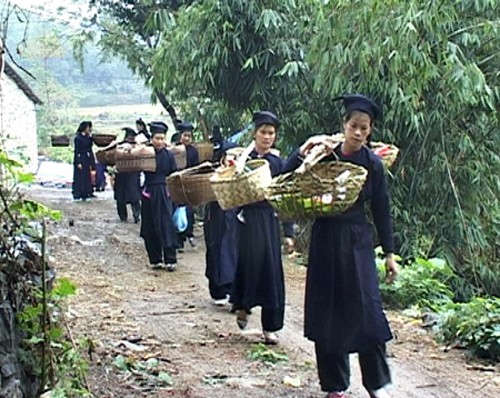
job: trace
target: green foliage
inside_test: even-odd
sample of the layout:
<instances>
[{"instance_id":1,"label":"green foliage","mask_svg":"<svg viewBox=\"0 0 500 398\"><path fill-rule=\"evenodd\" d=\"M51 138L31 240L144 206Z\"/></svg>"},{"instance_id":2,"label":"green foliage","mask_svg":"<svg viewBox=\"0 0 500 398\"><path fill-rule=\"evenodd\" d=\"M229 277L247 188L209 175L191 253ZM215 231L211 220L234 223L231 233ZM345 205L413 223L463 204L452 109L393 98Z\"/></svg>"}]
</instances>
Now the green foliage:
<instances>
[{"instance_id":1,"label":"green foliage","mask_svg":"<svg viewBox=\"0 0 500 398\"><path fill-rule=\"evenodd\" d=\"M88 365L81 353L85 346L83 341L78 347L63 330L64 322L63 316L65 300L76 293L76 288L68 279L60 278L51 290L48 281L50 276L45 257L46 235L46 219L61 220L61 213L23 196L19 192L19 185L33 181L33 176L22 172L22 165L8 157L4 152L0 150L0 168L2 172L0 183L0 220L3 227L0 232L0 250L3 254L0 264L0 275L5 296L10 297L16 312L17 325L23 338L19 355L30 376L35 376L33 384L40 382L42 391L47 385L54 390L53 396L81 396L88 395L83 385ZM40 220L45 220L41 229Z\"/></svg>"},{"instance_id":2,"label":"green foliage","mask_svg":"<svg viewBox=\"0 0 500 398\"><path fill-rule=\"evenodd\" d=\"M499 130L500 76L498 72L500 40L500 2L491 0L426 2L422 1L369 0L355 3L343 0L265 1L215 0L172 2L94 0L104 32L100 44L111 53L121 57L158 92L173 94L178 103L191 100L199 102L190 108L205 109L207 124L223 123L226 130L233 131L245 124L253 110L264 107L276 111L284 122L279 134L279 146L285 154L311 134L331 132L342 127L341 104L331 102L333 98L346 92L361 92L373 96L384 108L383 126L377 126L373 139L396 143L402 151L393 173L392 196L398 245L404 257L435 256L445 258L457 274L470 284L460 289L464 297L476 289L500 296L498 244L500 240L500 177L499 135L489 133ZM188 113L194 119L194 109Z\"/></svg>"},{"instance_id":3,"label":"green foliage","mask_svg":"<svg viewBox=\"0 0 500 398\"><path fill-rule=\"evenodd\" d=\"M33 174L24 172L21 163L10 158L4 151L0 150L0 166L3 170L0 183L0 195L2 199L0 203L0 210L7 219L6 221L13 226L15 233L27 233L40 240L33 228L32 222L47 218L57 220L61 220L61 212L50 209L46 206L38 202L29 199L19 194L19 185L35 182Z\"/></svg>"},{"instance_id":4,"label":"green foliage","mask_svg":"<svg viewBox=\"0 0 500 398\"><path fill-rule=\"evenodd\" d=\"M320 1L254 1L250 3L243 1L222 1L208 0L180 9L174 26L156 24L154 16L149 19L148 25L165 31L153 59L153 87L165 92L175 92L180 99L193 97L209 99L211 103L223 105L219 108L228 116L223 117L214 109L207 108L207 120L212 121L224 121L231 131L248 123L252 112L260 108L273 109L283 119L285 136L281 136L279 145L288 153L300 134L311 129L315 124L312 120L320 119L310 109L320 107L323 97L313 91L312 78L307 72L308 67L305 62L304 43L310 40L313 32L307 28Z\"/></svg>"},{"instance_id":5,"label":"green foliage","mask_svg":"<svg viewBox=\"0 0 500 398\"><path fill-rule=\"evenodd\" d=\"M438 321L435 330L439 339L446 344L454 346L461 346L468 349L475 355L484 358L500 361L500 299L496 298L480 298L478 297L467 303L448 304L439 315Z\"/></svg>"},{"instance_id":6,"label":"green foliage","mask_svg":"<svg viewBox=\"0 0 500 398\"><path fill-rule=\"evenodd\" d=\"M425 309L437 310L444 304L451 303L454 297L454 293L450 288L451 284L456 277L453 271L444 260L436 258L426 259L418 258L410 264L402 268L400 273L394 283L390 284L385 283L385 267L384 260L379 258L377 261L377 266L379 273L380 289L384 303L394 308L405 309L414 306Z\"/></svg>"},{"instance_id":7,"label":"green foliage","mask_svg":"<svg viewBox=\"0 0 500 398\"><path fill-rule=\"evenodd\" d=\"M273 350L264 344L262 343L252 345L248 354L248 358L252 360L256 360L261 361L266 363L270 363L274 364L280 362L287 362L289 359L285 353L281 352L277 352Z\"/></svg>"},{"instance_id":8,"label":"green foliage","mask_svg":"<svg viewBox=\"0 0 500 398\"><path fill-rule=\"evenodd\" d=\"M142 384L148 385L149 388L154 387L160 387L173 386L174 382L172 376L167 372L161 368L159 359L154 358L150 358L144 362L132 357L125 357L119 354L113 361L114 366L121 371L126 373L130 376L135 375Z\"/></svg>"},{"instance_id":9,"label":"green foliage","mask_svg":"<svg viewBox=\"0 0 500 398\"><path fill-rule=\"evenodd\" d=\"M22 311L17 313L17 320L24 337L22 349L26 353L30 352L30 356L24 355L25 360L29 359L35 375L41 376L44 369L49 369L50 380L51 396L63 397L88 396L88 391L83 387L85 376L88 370L88 363L83 354L88 347L88 342L84 340L80 341L78 345L74 345L61 327L65 321L61 318L65 308L65 301L76 293L76 287L69 279L61 278L45 298L41 289L33 289L32 293L33 303L23 307ZM47 323L42 321L45 315L43 301L46 300L49 311Z\"/></svg>"},{"instance_id":10,"label":"green foliage","mask_svg":"<svg viewBox=\"0 0 500 398\"><path fill-rule=\"evenodd\" d=\"M493 1L450 1L430 2L419 0L403 2L391 0L361 2L354 8L349 1L328 1L316 17L318 32L311 43L308 59L318 91L328 90L331 96L350 91L368 93L384 106L384 128L374 138L396 143L403 150L395 171L392 193L398 241L405 256L418 255L418 244L422 238L431 243L428 254L445 256L458 274L466 278L477 287L494 294L500 294L498 248L500 230L494 220L498 216L500 158L498 154L499 136L487 133L499 130L500 84L498 71L500 40L500 3Z\"/></svg>"}]
</instances>

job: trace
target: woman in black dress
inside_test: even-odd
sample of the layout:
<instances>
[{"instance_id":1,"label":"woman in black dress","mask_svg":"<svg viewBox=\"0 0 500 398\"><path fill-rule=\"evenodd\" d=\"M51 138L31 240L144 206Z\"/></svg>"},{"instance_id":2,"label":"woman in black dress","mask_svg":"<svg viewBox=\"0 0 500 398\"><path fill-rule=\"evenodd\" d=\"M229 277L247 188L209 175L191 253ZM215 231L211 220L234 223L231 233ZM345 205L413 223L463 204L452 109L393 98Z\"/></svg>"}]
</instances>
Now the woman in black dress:
<instances>
[{"instance_id":1,"label":"woman in black dress","mask_svg":"<svg viewBox=\"0 0 500 398\"><path fill-rule=\"evenodd\" d=\"M278 340L275 332L283 328L285 299L284 279L281 254L280 233L280 223L274 210L267 201L256 202L242 207L238 214L238 232L239 238L237 267L230 299L237 316L237 324L242 330L247 326L248 316L252 307L262 306L261 321L266 344L276 344ZM283 165L281 158L271 153L271 149L276 137L280 122L273 113L266 111L254 113L254 130L255 148L250 157L254 159L266 159L269 163L273 177L281 172Z\"/></svg>"},{"instance_id":2,"label":"woman in black dress","mask_svg":"<svg viewBox=\"0 0 500 398\"><path fill-rule=\"evenodd\" d=\"M203 224L204 237L206 248L206 264L205 275L208 279L209 293L215 305L219 306L223 306L227 304L230 295L238 258L237 253L237 236L238 222L236 217L237 213L237 209L223 210L216 200L205 205ZM228 149L237 145L224 142L215 142L212 162L217 163L223 163Z\"/></svg>"},{"instance_id":3,"label":"woman in black dress","mask_svg":"<svg viewBox=\"0 0 500 398\"><path fill-rule=\"evenodd\" d=\"M166 149L165 142L165 137L168 126L162 122L152 122L150 125L151 141L155 149L156 157L156 172L145 172L145 185L142 194L142 204L141 209L142 219L140 235L144 240L151 268L165 268L169 271L174 271L177 266L176 250L177 242L174 223L172 219L173 211L173 205L168 193L165 178L178 169L173 154Z\"/></svg>"},{"instance_id":4,"label":"woman in black dress","mask_svg":"<svg viewBox=\"0 0 500 398\"><path fill-rule=\"evenodd\" d=\"M143 118L140 118L136 120L136 127L137 131L136 140L137 143L142 143L147 142L151 140L151 135L148 131L146 124L142 119Z\"/></svg>"},{"instance_id":5,"label":"woman in black dress","mask_svg":"<svg viewBox=\"0 0 500 398\"><path fill-rule=\"evenodd\" d=\"M184 121L177 125L178 133L180 132L179 145L185 145L186 155L186 169L200 164L198 149L192 144L192 133L195 127L189 122ZM185 241L188 240L191 246L195 247L196 244L194 238L194 223L195 219L194 214L194 210L192 206L186 206L187 219L188 223L186 230L182 232L178 233L178 241L179 251L183 250Z\"/></svg>"},{"instance_id":6,"label":"woman in black dress","mask_svg":"<svg viewBox=\"0 0 500 398\"><path fill-rule=\"evenodd\" d=\"M117 172L114 178L114 198L116 202L117 210L119 217L122 222L126 222L128 218L127 204L130 204L135 224L140 222L141 209L140 176L140 172ZM124 140L121 144L127 143L134 144L137 133L131 128L122 128L125 132Z\"/></svg>"},{"instance_id":7,"label":"woman in black dress","mask_svg":"<svg viewBox=\"0 0 500 398\"><path fill-rule=\"evenodd\" d=\"M365 167L368 171L368 176L358 200L348 211L336 216L316 219L312 229L307 273L305 311L305 334L315 345L319 377L322 390L328 392L327 398L344 398L350 381L349 353L358 352L363 384L372 398L388 396L383 387L392 381L385 353L385 343L393 337L382 308L374 255L373 229L365 214L365 202L369 202L380 242L386 256L386 268L389 279L393 281L398 271L398 266L393 258L394 247L389 195L382 161L364 144L369 140L374 123L379 114L379 107L370 99L361 95L347 95L342 97L346 110L343 127L345 136L344 142L335 145L329 136L315 136L306 141L288 160L284 170L294 170L301 162L301 158L317 145L324 145L333 153L326 160L338 159Z\"/></svg>"},{"instance_id":8,"label":"woman in black dress","mask_svg":"<svg viewBox=\"0 0 500 398\"><path fill-rule=\"evenodd\" d=\"M73 162L74 168L72 193L74 200L82 200L84 201L92 197L93 193L93 189L91 176L91 172L95 170L95 160L92 148L93 141L90 134L91 130L91 122L85 121L80 123L74 141L74 157Z\"/></svg>"}]
</instances>

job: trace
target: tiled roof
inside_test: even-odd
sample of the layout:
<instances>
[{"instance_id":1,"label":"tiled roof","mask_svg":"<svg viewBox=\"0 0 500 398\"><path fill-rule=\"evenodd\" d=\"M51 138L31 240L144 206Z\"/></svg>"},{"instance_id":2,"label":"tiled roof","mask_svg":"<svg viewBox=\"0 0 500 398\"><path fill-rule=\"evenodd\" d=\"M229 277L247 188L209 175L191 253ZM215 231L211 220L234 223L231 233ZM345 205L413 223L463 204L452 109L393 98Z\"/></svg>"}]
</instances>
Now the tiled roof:
<instances>
[{"instance_id":1,"label":"tiled roof","mask_svg":"<svg viewBox=\"0 0 500 398\"><path fill-rule=\"evenodd\" d=\"M44 104L41 100L32 90L29 86L13 68L6 62L5 62L4 66L4 70L5 74L11 78L16 84L26 95L31 101L37 105Z\"/></svg>"}]
</instances>

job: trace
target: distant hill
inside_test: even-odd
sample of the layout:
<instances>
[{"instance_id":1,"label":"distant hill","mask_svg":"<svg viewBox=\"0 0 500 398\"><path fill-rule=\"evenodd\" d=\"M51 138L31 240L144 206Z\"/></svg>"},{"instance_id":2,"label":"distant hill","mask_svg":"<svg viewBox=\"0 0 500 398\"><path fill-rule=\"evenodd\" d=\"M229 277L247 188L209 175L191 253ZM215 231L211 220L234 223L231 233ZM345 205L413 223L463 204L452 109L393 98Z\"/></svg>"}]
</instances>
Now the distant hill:
<instances>
[{"instance_id":1,"label":"distant hill","mask_svg":"<svg viewBox=\"0 0 500 398\"><path fill-rule=\"evenodd\" d=\"M33 14L28 25L27 36L23 35L27 23L19 21L16 17L10 17L7 39L7 46L17 63L21 65L35 75L35 81L25 73L20 72L25 80L36 89L39 81L46 78L43 71L48 70L51 76L75 98L78 106L85 107L150 103L151 90L144 87L143 81L132 73L124 62L116 58L112 58L109 62L99 63L99 49L95 47L88 48L83 71L73 57L72 52L67 36L63 38L61 56L56 59L49 59L45 62L33 58L26 44L51 30L56 29L64 34L66 27L43 20ZM5 57L9 62L9 56Z\"/></svg>"}]
</instances>

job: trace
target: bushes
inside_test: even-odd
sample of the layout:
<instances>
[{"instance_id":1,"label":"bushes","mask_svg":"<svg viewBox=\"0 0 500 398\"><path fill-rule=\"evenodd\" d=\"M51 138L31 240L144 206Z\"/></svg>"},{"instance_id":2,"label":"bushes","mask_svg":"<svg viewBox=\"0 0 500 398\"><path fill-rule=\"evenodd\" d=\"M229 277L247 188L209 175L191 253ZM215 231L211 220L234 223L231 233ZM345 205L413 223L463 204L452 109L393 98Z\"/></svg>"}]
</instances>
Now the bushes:
<instances>
[{"instance_id":1,"label":"bushes","mask_svg":"<svg viewBox=\"0 0 500 398\"><path fill-rule=\"evenodd\" d=\"M444 260L436 258L427 259L417 258L410 264L403 267L397 280L391 285L384 283L385 271L384 262L380 257L377 261L377 267L379 272L380 288L384 303L391 308L401 309L412 308L417 309L418 313L429 312L435 313L436 322L434 326L435 338L439 341L448 345L465 348L478 357L500 361L500 299L495 297L482 298L476 297L466 303L457 303L454 293L458 278L452 269Z\"/></svg>"},{"instance_id":2,"label":"bushes","mask_svg":"<svg viewBox=\"0 0 500 398\"><path fill-rule=\"evenodd\" d=\"M445 261L437 258L425 259L417 258L412 264L402 269L401 273L396 281L392 284L386 284L383 280L385 273L384 262L381 258L377 260L379 272L379 277L381 281L380 288L384 302L388 305L395 308L402 309L408 308L415 305L421 308L428 308L434 310L444 304L452 302L454 294L450 287L451 283L456 277L452 270Z\"/></svg>"},{"instance_id":3,"label":"bushes","mask_svg":"<svg viewBox=\"0 0 500 398\"><path fill-rule=\"evenodd\" d=\"M439 315L435 329L438 340L449 345L467 348L475 355L484 358L500 361L500 299L494 297L486 298L481 298L477 297L466 303L454 303L446 305Z\"/></svg>"}]
</instances>

